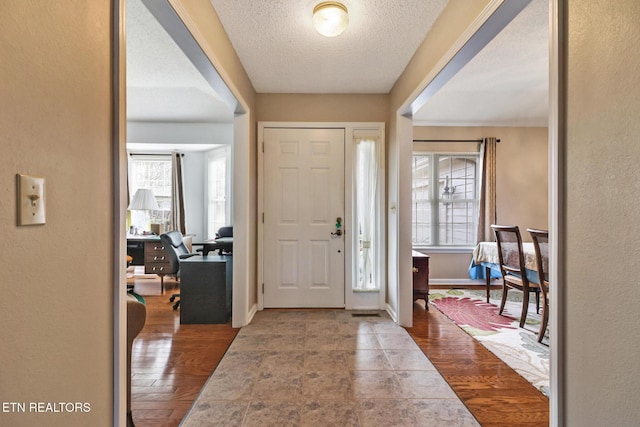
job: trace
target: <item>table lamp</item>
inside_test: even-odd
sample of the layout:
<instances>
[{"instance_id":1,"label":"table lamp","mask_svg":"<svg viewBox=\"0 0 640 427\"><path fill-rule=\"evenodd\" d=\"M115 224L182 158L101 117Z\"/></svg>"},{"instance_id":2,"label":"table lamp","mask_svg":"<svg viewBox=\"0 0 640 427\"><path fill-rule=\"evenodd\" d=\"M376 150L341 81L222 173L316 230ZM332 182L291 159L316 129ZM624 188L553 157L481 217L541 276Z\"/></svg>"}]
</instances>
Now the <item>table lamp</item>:
<instances>
[{"instance_id":1,"label":"table lamp","mask_svg":"<svg viewBox=\"0 0 640 427\"><path fill-rule=\"evenodd\" d=\"M127 209L131 211L136 210L147 211L147 216L146 220L147 226L149 226L150 220L148 213L148 211L155 210L159 210L159 207L153 191L149 189L138 189L135 193L132 199L130 204Z\"/></svg>"}]
</instances>

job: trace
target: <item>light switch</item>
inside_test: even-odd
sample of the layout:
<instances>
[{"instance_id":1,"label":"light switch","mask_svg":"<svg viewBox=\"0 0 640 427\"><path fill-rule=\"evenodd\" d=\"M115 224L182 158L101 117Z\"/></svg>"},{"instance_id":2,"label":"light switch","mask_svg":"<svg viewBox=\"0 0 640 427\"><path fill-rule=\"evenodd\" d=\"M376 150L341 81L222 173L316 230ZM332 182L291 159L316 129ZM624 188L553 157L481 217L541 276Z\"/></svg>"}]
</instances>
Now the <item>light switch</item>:
<instances>
[{"instance_id":1,"label":"light switch","mask_svg":"<svg viewBox=\"0 0 640 427\"><path fill-rule=\"evenodd\" d=\"M45 178L36 177L27 175L17 174L18 184L18 225L33 225L45 223L45 192L44 188L45 182Z\"/></svg>"}]
</instances>

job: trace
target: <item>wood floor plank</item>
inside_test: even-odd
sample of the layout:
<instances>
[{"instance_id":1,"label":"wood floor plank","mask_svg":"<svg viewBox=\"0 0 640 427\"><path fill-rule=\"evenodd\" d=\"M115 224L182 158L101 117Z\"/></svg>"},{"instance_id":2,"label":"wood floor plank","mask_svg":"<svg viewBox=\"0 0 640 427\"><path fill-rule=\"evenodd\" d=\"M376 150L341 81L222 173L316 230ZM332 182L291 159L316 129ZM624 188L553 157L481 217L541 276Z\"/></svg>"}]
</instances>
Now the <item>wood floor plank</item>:
<instances>
[{"instance_id":1,"label":"wood floor plank","mask_svg":"<svg viewBox=\"0 0 640 427\"><path fill-rule=\"evenodd\" d=\"M134 290L145 298L147 313L145 326L136 339L132 351L132 414L136 427L177 427L190 408L203 386L221 359L239 330L232 328L230 324L218 325L181 325L179 319L180 311L174 311L168 297L178 289L172 279L165 279L165 295L160 294L159 279L146 278L142 280L136 280Z\"/></svg>"},{"instance_id":2,"label":"wood floor plank","mask_svg":"<svg viewBox=\"0 0 640 427\"><path fill-rule=\"evenodd\" d=\"M132 407L134 420L137 427L174 427L180 424L204 384L223 356L238 331L229 325L180 325L179 312L172 309L169 296L178 289L171 279L165 280L165 295L160 294L159 280L146 278L136 282L136 291L144 296L147 303L147 319L145 326L135 342L132 354ZM407 330L464 403L483 426L549 426L548 399L489 351L434 308L427 311L419 304L414 305L414 327Z\"/></svg>"},{"instance_id":3,"label":"wood floor plank","mask_svg":"<svg viewBox=\"0 0 640 427\"><path fill-rule=\"evenodd\" d=\"M406 329L440 373L476 418L482 426L523 426L540 427L549 425L549 399L478 342L458 327L436 309L432 307L427 312L422 304L414 303L413 327Z\"/></svg>"}]
</instances>

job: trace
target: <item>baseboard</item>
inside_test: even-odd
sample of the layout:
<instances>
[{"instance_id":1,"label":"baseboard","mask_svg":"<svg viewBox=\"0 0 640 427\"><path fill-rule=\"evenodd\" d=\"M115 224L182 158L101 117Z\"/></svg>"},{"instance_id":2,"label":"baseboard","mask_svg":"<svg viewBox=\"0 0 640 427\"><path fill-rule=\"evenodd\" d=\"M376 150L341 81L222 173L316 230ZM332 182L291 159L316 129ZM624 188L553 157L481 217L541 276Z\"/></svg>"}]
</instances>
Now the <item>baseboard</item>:
<instances>
[{"instance_id":1,"label":"baseboard","mask_svg":"<svg viewBox=\"0 0 640 427\"><path fill-rule=\"evenodd\" d=\"M486 289L486 281L483 279L429 279L429 289L449 289L453 288L474 289ZM492 289L497 289L501 288L500 279L492 279L490 287Z\"/></svg>"},{"instance_id":2,"label":"baseboard","mask_svg":"<svg viewBox=\"0 0 640 427\"><path fill-rule=\"evenodd\" d=\"M487 285L484 279L455 278L447 278L435 279L429 278L429 286L436 285L450 285L454 286L459 285Z\"/></svg>"},{"instance_id":3,"label":"baseboard","mask_svg":"<svg viewBox=\"0 0 640 427\"><path fill-rule=\"evenodd\" d=\"M398 323L398 319L396 311L388 304L386 304L386 311L394 322Z\"/></svg>"},{"instance_id":4,"label":"baseboard","mask_svg":"<svg viewBox=\"0 0 640 427\"><path fill-rule=\"evenodd\" d=\"M254 304L250 309L247 314L246 318L246 322L244 326L250 324L253 318L257 312L258 310L258 305L256 304Z\"/></svg>"},{"instance_id":5,"label":"baseboard","mask_svg":"<svg viewBox=\"0 0 640 427\"><path fill-rule=\"evenodd\" d=\"M377 306L357 306L347 309L345 307L345 310L362 311L378 311L381 309Z\"/></svg>"}]
</instances>

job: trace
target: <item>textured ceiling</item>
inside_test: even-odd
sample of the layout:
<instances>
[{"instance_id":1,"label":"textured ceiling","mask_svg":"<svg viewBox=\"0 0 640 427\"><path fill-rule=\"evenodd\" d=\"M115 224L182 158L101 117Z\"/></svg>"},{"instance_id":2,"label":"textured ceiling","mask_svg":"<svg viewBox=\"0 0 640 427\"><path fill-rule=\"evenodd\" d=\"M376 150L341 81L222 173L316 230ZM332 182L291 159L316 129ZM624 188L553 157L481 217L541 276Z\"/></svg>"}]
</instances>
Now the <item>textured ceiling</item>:
<instances>
[{"instance_id":1,"label":"textured ceiling","mask_svg":"<svg viewBox=\"0 0 640 427\"><path fill-rule=\"evenodd\" d=\"M241 61L258 93L388 93L447 2L443 0L348 0L344 2L349 10L351 24L343 34L334 38L325 38L316 33L311 24L311 13L318 0L210 0L220 18ZM545 126L547 121L548 53L548 0L532 0L531 4L414 115L415 124L457 126ZM127 119L134 121L212 122L231 122L233 115L179 48L139 0L127 0Z\"/></svg>"},{"instance_id":2,"label":"textured ceiling","mask_svg":"<svg viewBox=\"0 0 640 427\"><path fill-rule=\"evenodd\" d=\"M528 6L474 58L439 91L429 101L414 117L414 123L425 125L460 126L547 126L548 118L548 32L548 0L533 0Z\"/></svg>"},{"instance_id":3,"label":"textured ceiling","mask_svg":"<svg viewBox=\"0 0 640 427\"><path fill-rule=\"evenodd\" d=\"M127 0L126 32L127 80L127 120L132 121L173 122L229 122L233 120L233 113L217 95L195 67L140 0Z\"/></svg>"},{"instance_id":4,"label":"textured ceiling","mask_svg":"<svg viewBox=\"0 0 640 427\"><path fill-rule=\"evenodd\" d=\"M349 25L345 32L335 38L327 38L317 33L312 26L312 10L319 0L210 0L214 7L233 45L257 92L262 93L388 93L446 4L447 0L368 0L364 1L342 0L349 12Z\"/></svg>"}]
</instances>

